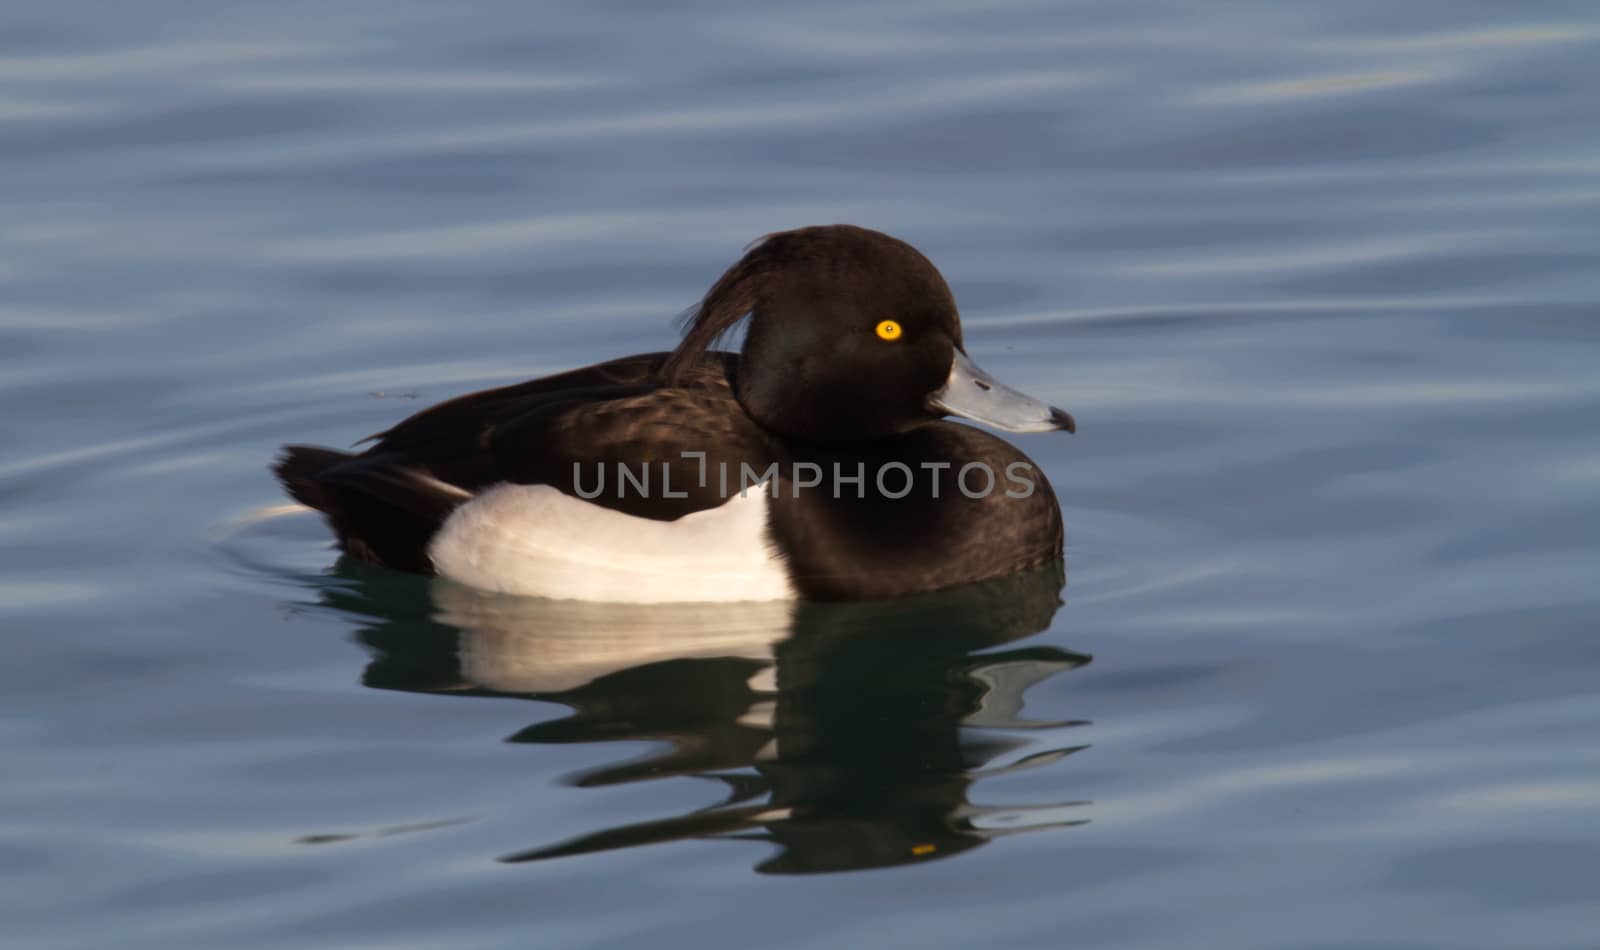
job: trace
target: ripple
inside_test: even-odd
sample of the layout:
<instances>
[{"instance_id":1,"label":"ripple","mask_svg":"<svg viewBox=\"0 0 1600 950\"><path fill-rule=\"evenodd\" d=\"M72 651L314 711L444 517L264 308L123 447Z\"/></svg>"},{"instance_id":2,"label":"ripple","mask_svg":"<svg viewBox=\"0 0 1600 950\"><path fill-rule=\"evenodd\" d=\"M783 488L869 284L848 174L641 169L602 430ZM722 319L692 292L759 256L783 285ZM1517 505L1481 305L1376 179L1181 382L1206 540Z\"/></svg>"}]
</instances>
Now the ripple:
<instances>
[{"instance_id":1,"label":"ripple","mask_svg":"<svg viewBox=\"0 0 1600 950\"><path fill-rule=\"evenodd\" d=\"M1185 100L1197 105L1220 106L1258 105L1267 103L1380 92L1419 84L1444 81L1451 77L1448 71L1437 69L1427 70L1361 71L1228 84L1199 90L1187 95Z\"/></svg>"}]
</instances>

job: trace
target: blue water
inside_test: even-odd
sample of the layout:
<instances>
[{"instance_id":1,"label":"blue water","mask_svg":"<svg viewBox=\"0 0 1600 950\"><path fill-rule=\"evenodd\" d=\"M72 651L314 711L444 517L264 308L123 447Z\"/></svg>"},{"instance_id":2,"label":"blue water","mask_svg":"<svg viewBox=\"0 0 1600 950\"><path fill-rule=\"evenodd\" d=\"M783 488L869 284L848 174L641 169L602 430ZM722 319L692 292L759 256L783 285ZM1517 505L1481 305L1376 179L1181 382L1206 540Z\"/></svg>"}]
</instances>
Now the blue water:
<instances>
[{"instance_id":1,"label":"blue water","mask_svg":"<svg viewBox=\"0 0 1600 950\"><path fill-rule=\"evenodd\" d=\"M1600 8L1591 2L797 4L11 3L0 14L0 701L0 943L8 947L600 947L1592 948L1600 944L1600 611L1596 543L1600 536ZM531 608L378 571L337 568L323 528L306 513L251 519L282 500L265 467L285 440L343 445L450 394L671 344L673 317L761 233L836 220L886 229L922 247L952 283L975 359L1004 380L1074 412L1079 435L1017 437L1059 490L1069 527L1064 605L1030 581L911 603L801 612Z\"/></svg>"}]
</instances>

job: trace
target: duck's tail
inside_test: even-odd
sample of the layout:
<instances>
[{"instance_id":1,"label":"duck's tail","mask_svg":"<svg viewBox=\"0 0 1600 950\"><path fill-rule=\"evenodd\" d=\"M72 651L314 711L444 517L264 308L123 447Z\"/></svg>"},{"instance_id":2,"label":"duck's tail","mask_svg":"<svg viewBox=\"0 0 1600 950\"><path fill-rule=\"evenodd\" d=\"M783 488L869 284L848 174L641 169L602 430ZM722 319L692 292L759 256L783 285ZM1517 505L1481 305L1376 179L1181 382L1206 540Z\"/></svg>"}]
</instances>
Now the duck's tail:
<instances>
[{"instance_id":1,"label":"duck's tail","mask_svg":"<svg viewBox=\"0 0 1600 950\"><path fill-rule=\"evenodd\" d=\"M431 573L434 569L427 550L433 535L455 508L473 496L470 491L434 478L424 467L371 453L357 455L323 447L287 445L273 469L291 497L322 513L336 534L342 550L359 559L404 570Z\"/></svg>"},{"instance_id":2,"label":"duck's tail","mask_svg":"<svg viewBox=\"0 0 1600 950\"><path fill-rule=\"evenodd\" d=\"M330 468L353 459L353 454L323 447L302 445L287 445L273 468L274 473L291 496L302 503L321 512L330 513L335 504L329 487L318 482L317 477Z\"/></svg>"}]
</instances>

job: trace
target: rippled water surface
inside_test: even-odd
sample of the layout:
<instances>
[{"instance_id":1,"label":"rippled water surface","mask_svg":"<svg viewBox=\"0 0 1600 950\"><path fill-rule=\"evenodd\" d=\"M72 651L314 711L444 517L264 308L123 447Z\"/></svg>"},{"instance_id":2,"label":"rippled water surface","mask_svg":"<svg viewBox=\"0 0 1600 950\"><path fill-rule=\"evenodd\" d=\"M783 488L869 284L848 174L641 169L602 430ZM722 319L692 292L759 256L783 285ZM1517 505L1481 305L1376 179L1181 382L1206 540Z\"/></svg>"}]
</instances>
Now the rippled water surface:
<instances>
[{"instance_id":1,"label":"rippled water surface","mask_svg":"<svg viewBox=\"0 0 1600 950\"><path fill-rule=\"evenodd\" d=\"M0 943L21 948L895 946L1341 948L1592 948L1600 943L1600 593L1595 582L1600 524L1600 8L1592 3L1381 2L720 4L12 3L0 12L0 494ZM869 224L912 240L945 271L962 306L970 351L992 372L1077 414L1079 435L1017 437L1055 483L1066 511L1070 581L1060 605L1050 575L892 605L644 610L500 601L402 575L338 566L312 516L247 517L282 501L265 468L282 441L346 444L435 399L671 342L672 320L758 234L832 220Z\"/></svg>"}]
</instances>

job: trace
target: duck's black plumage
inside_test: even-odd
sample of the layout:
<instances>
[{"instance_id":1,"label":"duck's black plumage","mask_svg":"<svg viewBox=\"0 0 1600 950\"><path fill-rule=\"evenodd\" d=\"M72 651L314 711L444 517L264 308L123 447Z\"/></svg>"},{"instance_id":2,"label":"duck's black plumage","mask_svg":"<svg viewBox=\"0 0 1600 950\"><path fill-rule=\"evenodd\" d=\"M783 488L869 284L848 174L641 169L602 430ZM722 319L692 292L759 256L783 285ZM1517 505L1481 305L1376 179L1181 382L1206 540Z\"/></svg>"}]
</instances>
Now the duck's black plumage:
<instances>
[{"instance_id":1,"label":"duck's black plumage","mask_svg":"<svg viewBox=\"0 0 1600 950\"><path fill-rule=\"evenodd\" d=\"M825 600L891 596L995 578L1061 558L1062 524L1056 499L1041 471L1011 445L981 430L940 420L947 402L988 397L992 381L961 377L973 390L948 394L966 363L953 300L935 268L907 244L865 229L835 226L769 236L717 282L696 312L677 351L628 357L503 388L465 395L422 411L377 436L360 455L307 446L288 446L275 471L293 496L327 516L348 555L404 570L432 572L429 543L452 513L485 490L501 484L546 485L614 511L665 523L719 506L739 491L742 473L770 473L760 489L771 494L766 535L801 598ZM741 355L709 350L717 338L748 313L753 317ZM988 493L963 492L960 469L971 462L985 466L995 483ZM1031 402L1027 428L1072 428L1070 416ZM648 490L617 476L619 464L652 480ZM886 319L895 322L894 338L873 331ZM966 486L983 486L981 471Z\"/></svg>"}]
</instances>

